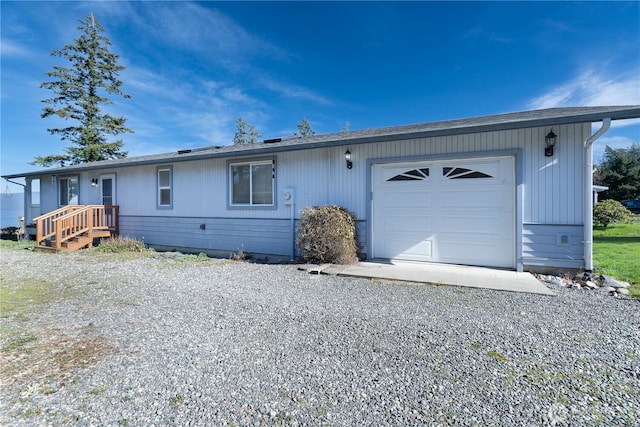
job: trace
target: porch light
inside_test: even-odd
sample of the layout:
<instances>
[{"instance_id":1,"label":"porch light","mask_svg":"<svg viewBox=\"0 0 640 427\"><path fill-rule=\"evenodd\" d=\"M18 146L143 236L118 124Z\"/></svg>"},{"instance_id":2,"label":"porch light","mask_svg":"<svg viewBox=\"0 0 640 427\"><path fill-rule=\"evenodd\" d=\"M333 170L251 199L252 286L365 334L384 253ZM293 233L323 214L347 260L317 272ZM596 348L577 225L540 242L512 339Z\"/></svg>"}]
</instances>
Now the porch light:
<instances>
[{"instance_id":1,"label":"porch light","mask_svg":"<svg viewBox=\"0 0 640 427\"><path fill-rule=\"evenodd\" d=\"M551 130L545 137L545 150L544 152L547 157L553 156L554 152L554 147L556 143L557 137L557 135Z\"/></svg>"},{"instance_id":2,"label":"porch light","mask_svg":"<svg viewBox=\"0 0 640 427\"><path fill-rule=\"evenodd\" d=\"M353 164L351 160L351 153L348 149L345 153L345 159L347 167L347 169L352 169Z\"/></svg>"},{"instance_id":3,"label":"porch light","mask_svg":"<svg viewBox=\"0 0 640 427\"><path fill-rule=\"evenodd\" d=\"M92 187L96 187L98 184L98 179L96 178L92 178L91 181L91 185Z\"/></svg>"}]
</instances>

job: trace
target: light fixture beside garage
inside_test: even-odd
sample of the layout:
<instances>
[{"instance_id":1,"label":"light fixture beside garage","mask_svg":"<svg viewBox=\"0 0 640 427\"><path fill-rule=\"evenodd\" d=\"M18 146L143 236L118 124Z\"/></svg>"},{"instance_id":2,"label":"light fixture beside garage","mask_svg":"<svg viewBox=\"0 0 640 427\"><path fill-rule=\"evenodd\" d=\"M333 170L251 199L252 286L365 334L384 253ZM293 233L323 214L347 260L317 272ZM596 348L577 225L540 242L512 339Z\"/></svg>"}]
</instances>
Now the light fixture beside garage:
<instances>
[{"instance_id":1,"label":"light fixture beside garage","mask_svg":"<svg viewBox=\"0 0 640 427\"><path fill-rule=\"evenodd\" d=\"M544 152L547 157L553 156L554 152L554 147L556 143L557 139L557 135L554 133L552 129L551 129L549 133L545 136L545 150Z\"/></svg>"},{"instance_id":2,"label":"light fixture beside garage","mask_svg":"<svg viewBox=\"0 0 640 427\"><path fill-rule=\"evenodd\" d=\"M347 169L352 169L353 164L351 160L351 153L348 149L345 153L345 159L347 167Z\"/></svg>"}]
</instances>

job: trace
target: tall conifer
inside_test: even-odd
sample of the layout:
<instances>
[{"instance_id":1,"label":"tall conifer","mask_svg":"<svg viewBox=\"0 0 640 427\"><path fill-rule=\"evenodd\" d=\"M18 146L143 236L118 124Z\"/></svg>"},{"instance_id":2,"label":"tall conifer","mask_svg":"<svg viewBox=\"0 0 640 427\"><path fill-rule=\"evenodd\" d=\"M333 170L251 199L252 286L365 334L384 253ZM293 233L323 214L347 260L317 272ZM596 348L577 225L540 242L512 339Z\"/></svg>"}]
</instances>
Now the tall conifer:
<instances>
[{"instance_id":1,"label":"tall conifer","mask_svg":"<svg viewBox=\"0 0 640 427\"><path fill-rule=\"evenodd\" d=\"M116 135L133 131L125 126L126 118L113 116L101 110L101 106L113 103L108 95L117 95L130 98L121 88L123 82L119 80L118 75L125 67L118 65L119 55L110 52L111 41L104 35L104 29L93 15L89 14L85 19L80 21L78 29L81 33L74 43L66 46L60 50L53 50L51 56L65 58L71 63L68 67L54 65L53 70L46 73L53 81L43 82L40 87L53 91L54 97L42 100L47 106L43 108L42 118L53 116L72 121L71 125L64 127L48 128L50 134L59 134L62 140L68 140L73 144L66 148L64 154L37 156L32 163L47 166L54 164L65 165L126 157L127 153L122 151L123 140L107 141L107 135Z\"/></svg>"}]
</instances>

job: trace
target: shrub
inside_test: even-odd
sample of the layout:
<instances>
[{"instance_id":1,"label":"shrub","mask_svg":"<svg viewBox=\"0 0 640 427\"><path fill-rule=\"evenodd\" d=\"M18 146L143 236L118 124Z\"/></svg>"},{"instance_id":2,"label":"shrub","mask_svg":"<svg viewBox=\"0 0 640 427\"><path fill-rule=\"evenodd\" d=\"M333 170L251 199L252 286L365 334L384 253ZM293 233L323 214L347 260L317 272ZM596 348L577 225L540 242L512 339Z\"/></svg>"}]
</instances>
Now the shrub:
<instances>
[{"instance_id":1,"label":"shrub","mask_svg":"<svg viewBox=\"0 0 640 427\"><path fill-rule=\"evenodd\" d=\"M630 223L634 221L635 217L633 213L627 209L619 202L615 200L605 200L594 205L593 216L594 225L601 226L606 228L609 224L618 223Z\"/></svg>"},{"instance_id":2,"label":"shrub","mask_svg":"<svg viewBox=\"0 0 640 427\"><path fill-rule=\"evenodd\" d=\"M298 227L297 243L302 257L306 260L314 262L345 264L352 264L357 262L357 240L355 216L343 207L333 205L331 206L312 206L304 209Z\"/></svg>"},{"instance_id":3,"label":"shrub","mask_svg":"<svg viewBox=\"0 0 640 427\"><path fill-rule=\"evenodd\" d=\"M146 250L144 242L128 237L117 236L106 239L101 239L99 246L95 249L101 252L112 252L116 253L123 252L143 252Z\"/></svg>"}]
</instances>

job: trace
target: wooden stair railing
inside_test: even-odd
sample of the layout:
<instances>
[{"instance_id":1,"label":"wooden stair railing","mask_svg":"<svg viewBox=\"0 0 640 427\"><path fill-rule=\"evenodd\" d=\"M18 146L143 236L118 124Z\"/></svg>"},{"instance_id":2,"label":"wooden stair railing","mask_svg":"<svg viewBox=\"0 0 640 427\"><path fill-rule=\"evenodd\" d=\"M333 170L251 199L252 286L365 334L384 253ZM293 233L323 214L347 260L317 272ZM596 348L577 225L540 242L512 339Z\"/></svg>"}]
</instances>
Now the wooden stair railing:
<instances>
[{"instance_id":1,"label":"wooden stair railing","mask_svg":"<svg viewBox=\"0 0 640 427\"><path fill-rule=\"evenodd\" d=\"M36 248L40 250L47 250L54 251L63 250L70 251L93 246L93 239L97 237L108 237L118 233L118 226L119 206L103 205L74 205L64 207L35 218L36 228Z\"/></svg>"}]
</instances>

